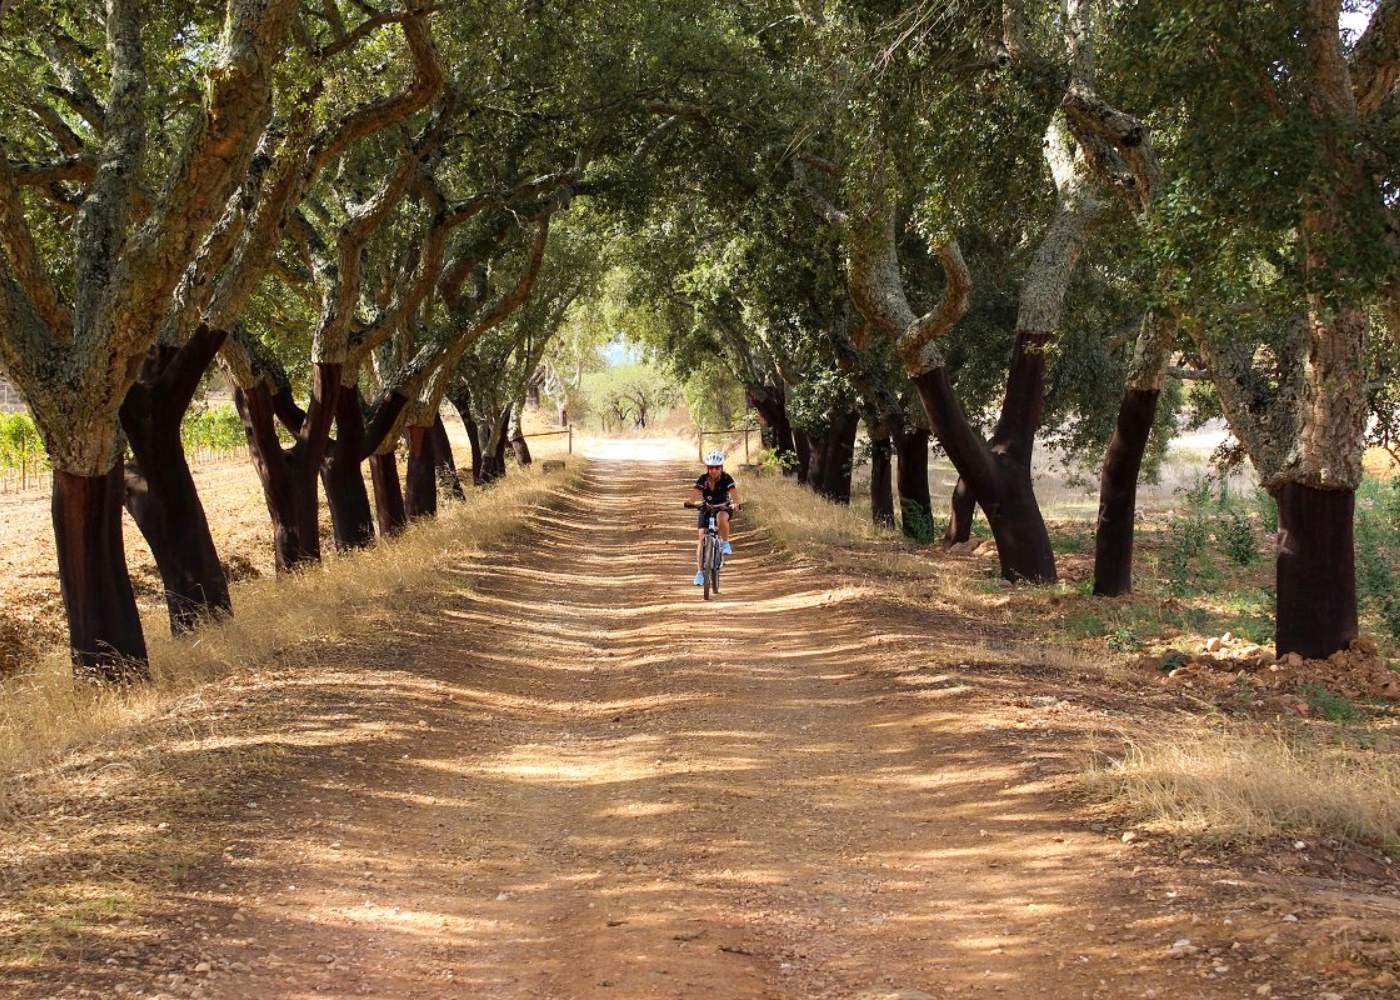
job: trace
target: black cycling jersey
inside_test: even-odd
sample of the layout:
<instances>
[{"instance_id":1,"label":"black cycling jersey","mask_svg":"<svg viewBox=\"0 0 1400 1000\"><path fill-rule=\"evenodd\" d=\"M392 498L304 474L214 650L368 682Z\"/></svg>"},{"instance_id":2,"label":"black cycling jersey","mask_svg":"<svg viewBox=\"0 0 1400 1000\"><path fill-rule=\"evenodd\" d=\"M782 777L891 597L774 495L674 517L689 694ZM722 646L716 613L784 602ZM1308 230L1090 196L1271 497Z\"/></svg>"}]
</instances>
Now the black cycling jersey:
<instances>
[{"instance_id":1,"label":"black cycling jersey","mask_svg":"<svg viewBox=\"0 0 1400 1000\"><path fill-rule=\"evenodd\" d=\"M695 483L695 488L701 491L705 501L712 505L719 505L729 501L729 492L737 486L736 481L726 472L721 472L720 476L712 484L707 473L702 474Z\"/></svg>"}]
</instances>

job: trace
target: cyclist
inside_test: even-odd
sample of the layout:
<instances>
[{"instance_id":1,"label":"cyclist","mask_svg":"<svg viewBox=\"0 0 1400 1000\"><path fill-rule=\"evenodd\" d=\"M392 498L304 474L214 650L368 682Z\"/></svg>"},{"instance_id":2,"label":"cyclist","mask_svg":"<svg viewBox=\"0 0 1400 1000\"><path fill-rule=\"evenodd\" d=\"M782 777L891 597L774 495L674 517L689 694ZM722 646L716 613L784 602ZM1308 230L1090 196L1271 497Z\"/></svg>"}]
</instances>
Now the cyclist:
<instances>
[{"instance_id":1,"label":"cyclist","mask_svg":"<svg viewBox=\"0 0 1400 1000\"><path fill-rule=\"evenodd\" d=\"M707 504L714 506L730 503L737 512L739 507L736 481L723 468L726 456L722 451L712 451L704 456L707 471L699 477L693 487L691 502L696 503L703 499ZM730 542L730 511L719 511L716 515L717 525L723 544L722 550L725 555L733 554ZM707 528L707 512L701 507L698 518L698 536L696 557L697 567L701 566L704 539ZM704 585L704 570L698 567L693 583L697 586Z\"/></svg>"}]
</instances>

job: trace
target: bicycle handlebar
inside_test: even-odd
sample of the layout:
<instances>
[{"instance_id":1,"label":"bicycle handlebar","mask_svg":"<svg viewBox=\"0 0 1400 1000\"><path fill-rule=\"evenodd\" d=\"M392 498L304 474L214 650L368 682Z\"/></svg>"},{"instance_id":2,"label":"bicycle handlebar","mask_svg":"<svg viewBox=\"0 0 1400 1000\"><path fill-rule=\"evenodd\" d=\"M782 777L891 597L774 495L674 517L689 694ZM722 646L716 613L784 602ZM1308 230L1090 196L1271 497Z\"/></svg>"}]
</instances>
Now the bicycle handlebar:
<instances>
[{"instance_id":1,"label":"bicycle handlebar","mask_svg":"<svg viewBox=\"0 0 1400 1000\"><path fill-rule=\"evenodd\" d=\"M728 502L721 504L711 504L706 501L702 501L698 503L687 501L682 505L687 509L702 509L718 511L721 510L733 510L733 502Z\"/></svg>"}]
</instances>

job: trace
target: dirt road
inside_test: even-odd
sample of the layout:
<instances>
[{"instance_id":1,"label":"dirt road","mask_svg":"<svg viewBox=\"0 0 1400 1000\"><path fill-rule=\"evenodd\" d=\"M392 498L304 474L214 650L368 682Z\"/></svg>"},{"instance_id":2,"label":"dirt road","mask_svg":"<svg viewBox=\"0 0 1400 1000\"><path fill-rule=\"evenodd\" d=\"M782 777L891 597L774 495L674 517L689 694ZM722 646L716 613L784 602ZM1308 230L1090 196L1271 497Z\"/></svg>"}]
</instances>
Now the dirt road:
<instances>
[{"instance_id":1,"label":"dirt road","mask_svg":"<svg viewBox=\"0 0 1400 1000\"><path fill-rule=\"evenodd\" d=\"M466 571L468 587L434 601L401 629L244 705L234 748L278 742L289 756L271 779L250 778L219 818L223 855L182 875L165 915L127 933L115 962L98 952L73 968L74 985L105 969L113 988L139 995L282 998L321 996L522 998L717 997L1242 997L1269 983L1273 996L1293 996L1286 979L1245 945L1212 957L1202 937L1230 933L1228 916L1192 907L1191 880L1151 863L1112 829L1092 829L1065 793L1065 742L1046 700L1009 673L940 661L937 638L969 627L881 603L853 582L825 579L817 567L779 556L742 521L720 602L705 604L689 582L694 521L678 507L690 472L677 464L596 461L510 550ZM35 993L66 996L62 973L48 970ZM1168 958L1171 943L1188 937L1201 944L1184 958Z\"/></svg>"}]
</instances>

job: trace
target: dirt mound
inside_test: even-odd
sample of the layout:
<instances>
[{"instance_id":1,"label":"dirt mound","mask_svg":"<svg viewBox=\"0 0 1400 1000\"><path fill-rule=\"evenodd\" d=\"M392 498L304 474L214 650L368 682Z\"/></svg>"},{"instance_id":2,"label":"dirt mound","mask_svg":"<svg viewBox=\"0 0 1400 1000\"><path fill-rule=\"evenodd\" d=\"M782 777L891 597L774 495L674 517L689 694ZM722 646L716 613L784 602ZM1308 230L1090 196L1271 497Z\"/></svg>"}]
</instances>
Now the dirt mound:
<instances>
[{"instance_id":1,"label":"dirt mound","mask_svg":"<svg viewBox=\"0 0 1400 1000\"><path fill-rule=\"evenodd\" d=\"M1162 674L1160 683L1171 688L1188 690L1225 707L1290 711L1303 716L1312 714L1320 697L1337 696L1350 700L1400 702L1400 674L1389 667L1372 639L1359 638L1347 649L1324 659L1306 659L1293 652L1277 659L1271 651L1252 644L1231 650L1229 636L1210 640L1204 653L1188 654L1174 649L1161 656L1142 657L1138 665Z\"/></svg>"}]
</instances>

